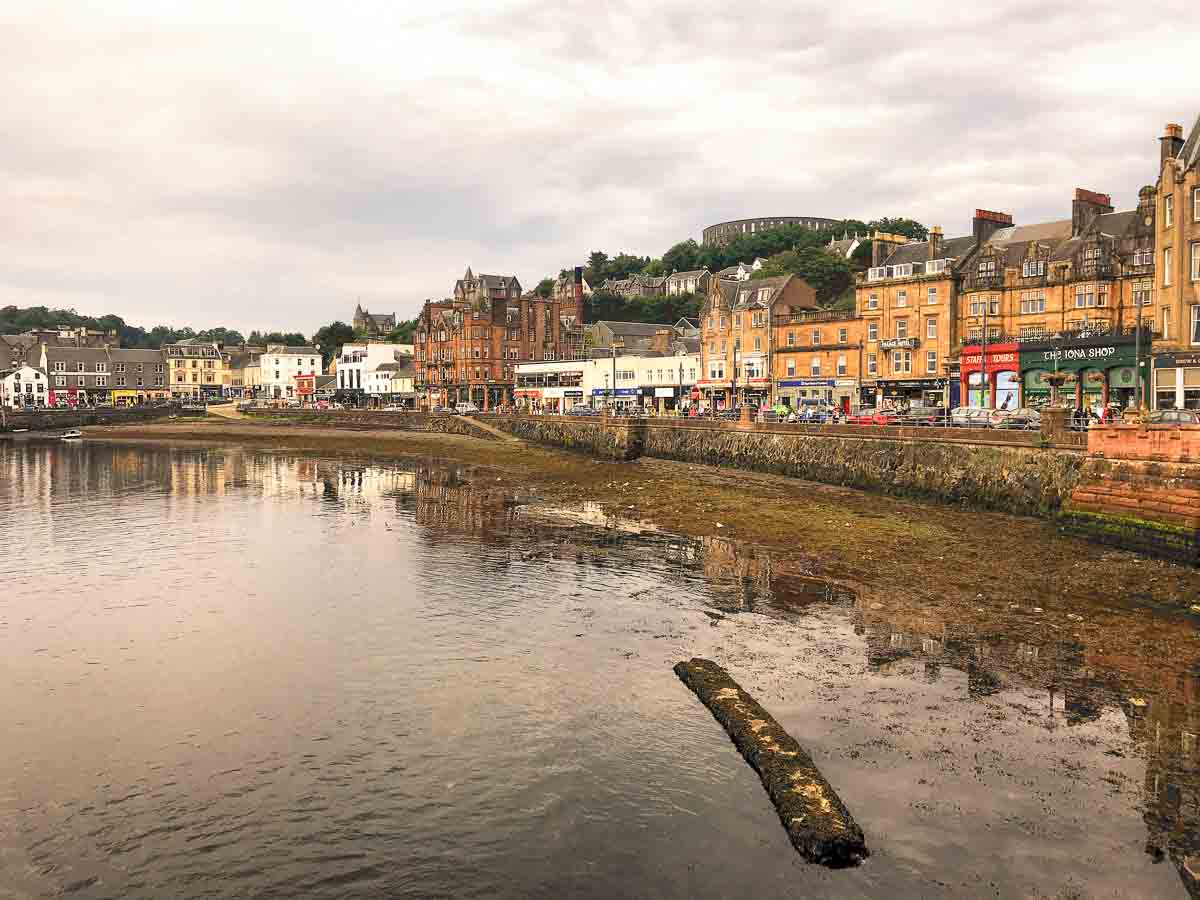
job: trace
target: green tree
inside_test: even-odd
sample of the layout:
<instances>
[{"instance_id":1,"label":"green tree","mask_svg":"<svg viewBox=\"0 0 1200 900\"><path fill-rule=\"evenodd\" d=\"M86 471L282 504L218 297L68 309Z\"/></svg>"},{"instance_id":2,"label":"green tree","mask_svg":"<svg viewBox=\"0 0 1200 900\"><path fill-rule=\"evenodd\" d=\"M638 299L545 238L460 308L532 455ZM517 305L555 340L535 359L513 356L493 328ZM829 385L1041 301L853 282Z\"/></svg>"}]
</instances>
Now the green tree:
<instances>
[{"instance_id":1,"label":"green tree","mask_svg":"<svg viewBox=\"0 0 1200 900\"><path fill-rule=\"evenodd\" d=\"M663 268L667 273L676 272L691 271L702 267L699 262L700 256L700 248L694 239L689 239L674 245L662 255Z\"/></svg>"},{"instance_id":2,"label":"green tree","mask_svg":"<svg viewBox=\"0 0 1200 900\"><path fill-rule=\"evenodd\" d=\"M399 321L394 329L389 334L387 338L388 342L407 344L412 343L412 337L417 325L417 319Z\"/></svg>"},{"instance_id":3,"label":"green tree","mask_svg":"<svg viewBox=\"0 0 1200 900\"><path fill-rule=\"evenodd\" d=\"M552 297L555 282L552 278L546 277L539 281L533 292L547 300Z\"/></svg>"},{"instance_id":4,"label":"green tree","mask_svg":"<svg viewBox=\"0 0 1200 900\"><path fill-rule=\"evenodd\" d=\"M770 257L752 278L764 278L778 275L793 274L805 280L816 292L818 305L828 306L853 285L853 274L850 266L846 260L840 259L818 247L807 247L799 250L790 250Z\"/></svg>"},{"instance_id":5,"label":"green tree","mask_svg":"<svg viewBox=\"0 0 1200 900\"><path fill-rule=\"evenodd\" d=\"M917 241L925 241L928 237L928 228L922 224L910 218L892 217L884 217L868 223L871 229L887 233L903 235Z\"/></svg>"},{"instance_id":6,"label":"green tree","mask_svg":"<svg viewBox=\"0 0 1200 900\"><path fill-rule=\"evenodd\" d=\"M642 274L651 277L662 277L670 273L665 270L664 262L660 259L651 259L642 269Z\"/></svg>"},{"instance_id":7,"label":"green tree","mask_svg":"<svg viewBox=\"0 0 1200 900\"><path fill-rule=\"evenodd\" d=\"M315 331L312 337L312 343L319 345L324 364L327 366L343 345L347 343L352 343L355 339L355 334L352 327L341 321L335 321Z\"/></svg>"}]
</instances>

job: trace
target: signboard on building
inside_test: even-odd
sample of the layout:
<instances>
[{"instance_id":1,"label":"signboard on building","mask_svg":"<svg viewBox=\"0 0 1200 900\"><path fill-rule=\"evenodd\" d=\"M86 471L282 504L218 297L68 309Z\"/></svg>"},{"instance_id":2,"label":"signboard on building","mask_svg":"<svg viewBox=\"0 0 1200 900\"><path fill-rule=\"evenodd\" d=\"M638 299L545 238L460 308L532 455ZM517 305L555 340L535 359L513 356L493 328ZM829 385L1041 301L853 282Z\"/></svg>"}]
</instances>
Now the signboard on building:
<instances>
[{"instance_id":1,"label":"signboard on building","mask_svg":"<svg viewBox=\"0 0 1200 900\"><path fill-rule=\"evenodd\" d=\"M920 342L918 338L912 337L898 338L884 339L878 342L880 349L885 351L899 349L915 349L920 346Z\"/></svg>"},{"instance_id":2,"label":"signboard on building","mask_svg":"<svg viewBox=\"0 0 1200 900\"><path fill-rule=\"evenodd\" d=\"M985 354L987 372L1010 371L1016 371L1020 364L1021 356L1018 345L1014 343L1004 344L987 345L986 353L980 345L975 345L963 348L960 356L959 367L960 373L979 372Z\"/></svg>"},{"instance_id":3,"label":"signboard on building","mask_svg":"<svg viewBox=\"0 0 1200 900\"><path fill-rule=\"evenodd\" d=\"M1200 352L1182 352L1180 353L1167 353L1156 355L1152 363L1155 369L1200 367Z\"/></svg>"},{"instance_id":4,"label":"signboard on building","mask_svg":"<svg viewBox=\"0 0 1200 900\"><path fill-rule=\"evenodd\" d=\"M834 379L830 378L807 377L803 378L785 379L778 382L779 387L832 387L835 383Z\"/></svg>"},{"instance_id":5,"label":"signboard on building","mask_svg":"<svg viewBox=\"0 0 1200 900\"><path fill-rule=\"evenodd\" d=\"M1074 346L1066 345L1059 347L1040 345L1034 347L1022 346L1019 354L1022 371L1035 369L1067 371L1080 371L1086 369L1104 370L1116 366L1135 366L1135 346L1133 342L1109 342L1086 346Z\"/></svg>"}]
</instances>

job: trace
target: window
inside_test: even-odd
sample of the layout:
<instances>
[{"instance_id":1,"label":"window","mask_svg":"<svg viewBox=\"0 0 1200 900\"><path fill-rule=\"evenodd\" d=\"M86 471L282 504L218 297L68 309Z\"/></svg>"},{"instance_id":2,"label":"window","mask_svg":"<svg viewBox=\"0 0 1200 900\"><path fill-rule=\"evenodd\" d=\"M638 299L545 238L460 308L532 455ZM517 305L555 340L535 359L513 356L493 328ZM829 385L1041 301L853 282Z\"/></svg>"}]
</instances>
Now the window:
<instances>
[{"instance_id":1,"label":"window","mask_svg":"<svg viewBox=\"0 0 1200 900\"><path fill-rule=\"evenodd\" d=\"M867 353L867 373L871 375L876 375L878 370L877 359L877 353Z\"/></svg>"},{"instance_id":2,"label":"window","mask_svg":"<svg viewBox=\"0 0 1200 900\"><path fill-rule=\"evenodd\" d=\"M66 372L66 363L63 361L56 361L54 364L54 372Z\"/></svg>"},{"instance_id":3,"label":"window","mask_svg":"<svg viewBox=\"0 0 1200 900\"><path fill-rule=\"evenodd\" d=\"M1045 313L1045 301L1044 292L1040 291L1033 291L1031 292L1023 292L1020 301L1020 314L1024 315Z\"/></svg>"},{"instance_id":4,"label":"window","mask_svg":"<svg viewBox=\"0 0 1200 900\"><path fill-rule=\"evenodd\" d=\"M836 371L839 376L843 376L847 374L847 363L845 355L839 355L837 359L837 367Z\"/></svg>"},{"instance_id":5,"label":"window","mask_svg":"<svg viewBox=\"0 0 1200 900\"><path fill-rule=\"evenodd\" d=\"M741 324L741 318L742 318L740 314L735 313L733 316L733 328L736 330L740 330Z\"/></svg>"},{"instance_id":6,"label":"window","mask_svg":"<svg viewBox=\"0 0 1200 900\"><path fill-rule=\"evenodd\" d=\"M1192 189L1193 222L1200 222L1200 186Z\"/></svg>"},{"instance_id":7,"label":"window","mask_svg":"<svg viewBox=\"0 0 1200 900\"><path fill-rule=\"evenodd\" d=\"M789 347L795 346L795 333L792 331L788 331L786 338L786 342Z\"/></svg>"},{"instance_id":8,"label":"window","mask_svg":"<svg viewBox=\"0 0 1200 900\"><path fill-rule=\"evenodd\" d=\"M754 338L754 350L757 351L761 350L761 337L757 335Z\"/></svg>"},{"instance_id":9,"label":"window","mask_svg":"<svg viewBox=\"0 0 1200 900\"><path fill-rule=\"evenodd\" d=\"M878 322L870 322L868 325L868 341L876 341L878 338Z\"/></svg>"},{"instance_id":10,"label":"window","mask_svg":"<svg viewBox=\"0 0 1200 900\"><path fill-rule=\"evenodd\" d=\"M1164 228L1170 228L1173 224L1173 203L1174 197L1169 195L1164 198L1163 205L1164 223Z\"/></svg>"},{"instance_id":11,"label":"window","mask_svg":"<svg viewBox=\"0 0 1200 900\"><path fill-rule=\"evenodd\" d=\"M930 287L927 291L927 304L938 304L938 291L937 287Z\"/></svg>"},{"instance_id":12,"label":"window","mask_svg":"<svg viewBox=\"0 0 1200 900\"><path fill-rule=\"evenodd\" d=\"M937 260L930 260L925 265L925 270L926 274L935 274L945 272L947 261L946 259L939 259Z\"/></svg>"},{"instance_id":13,"label":"window","mask_svg":"<svg viewBox=\"0 0 1200 900\"><path fill-rule=\"evenodd\" d=\"M892 276L897 278L902 277L908 277L912 275L913 267L912 263L893 266L892 269Z\"/></svg>"},{"instance_id":14,"label":"window","mask_svg":"<svg viewBox=\"0 0 1200 900\"><path fill-rule=\"evenodd\" d=\"M1192 345L1200 345L1200 305L1193 305L1190 307L1191 315L1191 333L1190 337Z\"/></svg>"},{"instance_id":15,"label":"window","mask_svg":"<svg viewBox=\"0 0 1200 900\"><path fill-rule=\"evenodd\" d=\"M848 332L847 328L843 327L838 329L838 343L843 344L847 343L848 337Z\"/></svg>"},{"instance_id":16,"label":"window","mask_svg":"<svg viewBox=\"0 0 1200 900\"><path fill-rule=\"evenodd\" d=\"M766 311L757 311L752 314L752 327L764 327L766 323Z\"/></svg>"},{"instance_id":17,"label":"window","mask_svg":"<svg viewBox=\"0 0 1200 900\"><path fill-rule=\"evenodd\" d=\"M898 350L893 352L892 357L892 364L893 372L899 374L911 373L911 367L912 355L911 351L905 350Z\"/></svg>"},{"instance_id":18,"label":"window","mask_svg":"<svg viewBox=\"0 0 1200 900\"><path fill-rule=\"evenodd\" d=\"M873 267L868 270L868 281L874 281L883 279L887 277L887 271L886 267Z\"/></svg>"},{"instance_id":19,"label":"window","mask_svg":"<svg viewBox=\"0 0 1200 900\"><path fill-rule=\"evenodd\" d=\"M937 339L937 319L932 317L926 319L926 339Z\"/></svg>"},{"instance_id":20,"label":"window","mask_svg":"<svg viewBox=\"0 0 1200 900\"><path fill-rule=\"evenodd\" d=\"M897 338L902 339L907 338L907 319L897 319L895 324L896 336Z\"/></svg>"},{"instance_id":21,"label":"window","mask_svg":"<svg viewBox=\"0 0 1200 900\"><path fill-rule=\"evenodd\" d=\"M66 386L66 377L62 375L56 375L55 378L55 383L57 387L62 387Z\"/></svg>"},{"instance_id":22,"label":"window","mask_svg":"<svg viewBox=\"0 0 1200 900\"><path fill-rule=\"evenodd\" d=\"M1045 260L1026 260L1023 265L1023 277L1036 277L1045 275Z\"/></svg>"},{"instance_id":23,"label":"window","mask_svg":"<svg viewBox=\"0 0 1200 900\"><path fill-rule=\"evenodd\" d=\"M85 363L80 360L77 364L77 372L85 372Z\"/></svg>"},{"instance_id":24,"label":"window","mask_svg":"<svg viewBox=\"0 0 1200 900\"><path fill-rule=\"evenodd\" d=\"M937 355L936 351L927 351L926 372L931 374L937 372Z\"/></svg>"},{"instance_id":25,"label":"window","mask_svg":"<svg viewBox=\"0 0 1200 900\"><path fill-rule=\"evenodd\" d=\"M813 328L811 334L811 341L814 346L821 344L821 333L819 328Z\"/></svg>"},{"instance_id":26,"label":"window","mask_svg":"<svg viewBox=\"0 0 1200 900\"><path fill-rule=\"evenodd\" d=\"M1095 285L1089 284L1085 285L1077 285L1075 292L1075 308L1087 308L1096 306L1096 300Z\"/></svg>"},{"instance_id":27,"label":"window","mask_svg":"<svg viewBox=\"0 0 1200 900\"><path fill-rule=\"evenodd\" d=\"M972 297L969 302L968 309L969 316L975 317L983 314L984 307L984 303L982 300Z\"/></svg>"},{"instance_id":28,"label":"window","mask_svg":"<svg viewBox=\"0 0 1200 900\"><path fill-rule=\"evenodd\" d=\"M105 362L96 362L96 372L107 372L108 364ZM124 364L118 363L115 366L115 370L119 372L124 371Z\"/></svg>"},{"instance_id":29,"label":"window","mask_svg":"<svg viewBox=\"0 0 1200 900\"><path fill-rule=\"evenodd\" d=\"M867 308L873 310L878 308L878 294L874 293L869 293L867 300Z\"/></svg>"},{"instance_id":30,"label":"window","mask_svg":"<svg viewBox=\"0 0 1200 900\"><path fill-rule=\"evenodd\" d=\"M897 290L895 307L907 307L907 291L903 289L898 291Z\"/></svg>"},{"instance_id":31,"label":"window","mask_svg":"<svg viewBox=\"0 0 1200 900\"><path fill-rule=\"evenodd\" d=\"M995 259L988 259L986 260L981 260L978 264L977 271L978 277L987 277L995 274Z\"/></svg>"},{"instance_id":32,"label":"window","mask_svg":"<svg viewBox=\"0 0 1200 900\"><path fill-rule=\"evenodd\" d=\"M821 373L820 371L821 365L820 358L815 356L810 359L810 373L812 377L819 377Z\"/></svg>"},{"instance_id":33,"label":"window","mask_svg":"<svg viewBox=\"0 0 1200 900\"><path fill-rule=\"evenodd\" d=\"M759 303L765 303L769 300L771 292L769 287L759 288L757 297Z\"/></svg>"},{"instance_id":34,"label":"window","mask_svg":"<svg viewBox=\"0 0 1200 900\"><path fill-rule=\"evenodd\" d=\"M1172 248L1164 248L1163 253L1163 286L1170 286L1172 282L1171 280Z\"/></svg>"},{"instance_id":35,"label":"window","mask_svg":"<svg viewBox=\"0 0 1200 900\"><path fill-rule=\"evenodd\" d=\"M989 300L988 306L990 315L995 316L999 315L1000 309L999 296L992 296Z\"/></svg>"},{"instance_id":36,"label":"window","mask_svg":"<svg viewBox=\"0 0 1200 900\"><path fill-rule=\"evenodd\" d=\"M1191 280L1194 281L1200 280L1200 241L1190 243L1190 248L1191 266L1190 264L1191 274Z\"/></svg>"},{"instance_id":37,"label":"window","mask_svg":"<svg viewBox=\"0 0 1200 900\"><path fill-rule=\"evenodd\" d=\"M107 376L97 376L96 381L97 387L103 387L107 386ZM116 384L123 385L124 381L123 377L118 376Z\"/></svg>"},{"instance_id":38,"label":"window","mask_svg":"<svg viewBox=\"0 0 1200 900\"><path fill-rule=\"evenodd\" d=\"M1146 266L1153 264L1152 248L1143 248L1135 251L1133 261L1133 266Z\"/></svg>"},{"instance_id":39,"label":"window","mask_svg":"<svg viewBox=\"0 0 1200 900\"><path fill-rule=\"evenodd\" d=\"M980 326L975 326L968 329L967 334L967 341L970 343L977 343L981 340L982 334L982 330Z\"/></svg>"},{"instance_id":40,"label":"window","mask_svg":"<svg viewBox=\"0 0 1200 900\"><path fill-rule=\"evenodd\" d=\"M1031 325L1029 326L1021 326L1019 330L1019 338L1023 341L1028 341L1045 337L1047 333L1044 325Z\"/></svg>"},{"instance_id":41,"label":"window","mask_svg":"<svg viewBox=\"0 0 1200 900\"><path fill-rule=\"evenodd\" d=\"M987 333L988 331L988 340L993 342L998 341L1000 334L1000 326L988 326Z\"/></svg>"},{"instance_id":42,"label":"window","mask_svg":"<svg viewBox=\"0 0 1200 900\"><path fill-rule=\"evenodd\" d=\"M787 360L787 367L786 365L787 375L790 377L794 376L796 371L795 368L795 361L792 357Z\"/></svg>"}]
</instances>

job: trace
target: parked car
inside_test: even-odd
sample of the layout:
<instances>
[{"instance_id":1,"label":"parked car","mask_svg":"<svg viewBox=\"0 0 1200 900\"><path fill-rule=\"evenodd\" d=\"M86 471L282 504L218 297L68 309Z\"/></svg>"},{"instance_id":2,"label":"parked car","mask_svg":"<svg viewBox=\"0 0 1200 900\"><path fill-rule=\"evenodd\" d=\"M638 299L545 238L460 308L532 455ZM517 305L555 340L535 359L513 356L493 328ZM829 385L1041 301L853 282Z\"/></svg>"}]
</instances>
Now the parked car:
<instances>
[{"instance_id":1,"label":"parked car","mask_svg":"<svg viewBox=\"0 0 1200 900\"><path fill-rule=\"evenodd\" d=\"M1200 425L1200 412L1188 409L1166 409L1151 412L1147 419L1148 424L1155 425Z\"/></svg>"},{"instance_id":2,"label":"parked car","mask_svg":"<svg viewBox=\"0 0 1200 900\"><path fill-rule=\"evenodd\" d=\"M985 428L990 426L989 418L990 410L985 408L971 407L958 407L951 410L950 415L950 425L957 427L964 427Z\"/></svg>"},{"instance_id":3,"label":"parked car","mask_svg":"<svg viewBox=\"0 0 1200 900\"><path fill-rule=\"evenodd\" d=\"M859 410L858 414L851 414L847 418L845 423L855 425L866 425L883 426L899 424L899 416L894 410L884 409L876 409L867 407Z\"/></svg>"},{"instance_id":4,"label":"parked car","mask_svg":"<svg viewBox=\"0 0 1200 900\"><path fill-rule=\"evenodd\" d=\"M992 410L989 416L989 423L990 427L1001 429L1011 429L1034 430L1041 429L1041 413L1033 408L1020 408L1011 410Z\"/></svg>"},{"instance_id":5,"label":"parked car","mask_svg":"<svg viewBox=\"0 0 1200 900\"><path fill-rule=\"evenodd\" d=\"M573 416L596 416L599 414L597 410L586 404L575 404L568 410L567 414Z\"/></svg>"},{"instance_id":6,"label":"parked car","mask_svg":"<svg viewBox=\"0 0 1200 900\"><path fill-rule=\"evenodd\" d=\"M480 412L479 408L472 403L468 402L460 402L454 406L455 413L460 414L472 415L477 414Z\"/></svg>"},{"instance_id":7,"label":"parked car","mask_svg":"<svg viewBox=\"0 0 1200 900\"><path fill-rule=\"evenodd\" d=\"M433 406L430 410L430 414L435 415L451 415L455 414L455 410L451 407L438 405L440 406Z\"/></svg>"},{"instance_id":8,"label":"parked car","mask_svg":"<svg viewBox=\"0 0 1200 900\"><path fill-rule=\"evenodd\" d=\"M925 407L915 406L910 408L908 412L901 417L904 424L926 427L947 427L950 423L950 411L947 407L935 406Z\"/></svg>"}]
</instances>

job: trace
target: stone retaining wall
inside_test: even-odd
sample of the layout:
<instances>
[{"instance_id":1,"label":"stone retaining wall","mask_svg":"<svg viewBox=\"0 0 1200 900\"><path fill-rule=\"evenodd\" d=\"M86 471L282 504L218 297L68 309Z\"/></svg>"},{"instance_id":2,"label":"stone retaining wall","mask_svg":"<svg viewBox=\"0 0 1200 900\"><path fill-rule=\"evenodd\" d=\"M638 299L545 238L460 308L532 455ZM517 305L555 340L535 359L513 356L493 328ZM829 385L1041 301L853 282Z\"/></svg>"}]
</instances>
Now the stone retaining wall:
<instances>
[{"instance_id":1,"label":"stone retaining wall","mask_svg":"<svg viewBox=\"0 0 1200 900\"><path fill-rule=\"evenodd\" d=\"M639 455L786 475L814 481L1030 515L1054 514L1075 487L1084 458L1082 454L1037 448L1037 435L1014 433L983 445L956 435L951 439L942 438L943 430L830 426L807 429L783 425L739 426L735 423L696 423L685 420L605 420L598 418L493 416L488 423L532 442L579 450L609 458L628 459Z\"/></svg>"},{"instance_id":2,"label":"stone retaining wall","mask_svg":"<svg viewBox=\"0 0 1200 900\"><path fill-rule=\"evenodd\" d=\"M8 430L51 431L98 425L116 425L142 423L171 416L184 417L199 417L205 415L203 410L183 409L177 406L153 407L107 408L87 410L63 410L9 413L6 417Z\"/></svg>"},{"instance_id":3,"label":"stone retaining wall","mask_svg":"<svg viewBox=\"0 0 1200 900\"><path fill-rule=\"evenodd\" d=\"M452 415L432 415L420 412L395 412L352 410L255 409L244 412L248 418L269 424L316 426L353 430L395 430L427 433L445 433L471 436L486 439L494 439L493 435L471 425L470 421L464 417Z\"/></svg>"}]
</instances>

